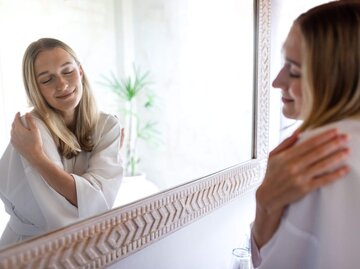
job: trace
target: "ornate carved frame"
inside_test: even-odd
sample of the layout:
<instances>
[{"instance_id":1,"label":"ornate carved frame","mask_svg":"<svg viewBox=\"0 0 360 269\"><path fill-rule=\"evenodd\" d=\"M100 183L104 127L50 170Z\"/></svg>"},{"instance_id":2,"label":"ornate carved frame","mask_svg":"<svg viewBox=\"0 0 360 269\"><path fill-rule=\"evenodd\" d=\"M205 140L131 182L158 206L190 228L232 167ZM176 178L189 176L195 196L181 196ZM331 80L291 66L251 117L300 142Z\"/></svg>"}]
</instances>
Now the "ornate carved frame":
<instances>
[{"instance_id":1,"label":"ornate carved frame","mask_svg":"<svg viewBox=\"0 0 360 269\"><path fill-rule=\"evenodd\" d=\"M270 38L270 0L257 0L255 5L257 10L255 31L256 35L256 65L255 96L254 147L252 160L214 174L174 188L123 207L118 208L45 235L5 249L0 252L0 269L30 268L101 268L111 264L147 246L210 213L235 198L255 188L260 182L266 163L268 148L268 106Z\"/></svg>"}]
</instances>

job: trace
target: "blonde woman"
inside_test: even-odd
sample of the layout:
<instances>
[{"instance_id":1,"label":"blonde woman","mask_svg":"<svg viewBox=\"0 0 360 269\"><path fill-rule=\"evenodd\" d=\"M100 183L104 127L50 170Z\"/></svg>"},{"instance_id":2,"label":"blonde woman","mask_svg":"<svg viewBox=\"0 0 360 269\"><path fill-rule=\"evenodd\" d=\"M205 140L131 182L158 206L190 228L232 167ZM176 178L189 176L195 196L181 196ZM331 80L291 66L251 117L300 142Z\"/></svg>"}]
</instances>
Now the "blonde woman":
<instances>
[{"instance_id":1,"label":"blonde woman","mask_svg":"<svg viewBox=\"0 0 360 269\"><path fill-rule=\"evenodd\" d=\"M280 189L288 189L288 194L293 197L277 204L272 202L279 199L271 185L277 182L267 176L257 192L257 211L252 230L254 265L260 268L310 268L356 268L360 263L358 252L360 241L360 223L360 79L360 1L335 1L316 7L301 15L294 23L284 44L285 63L272 85L282 90L285 111L291 111L294 117L302 119L303 123L299 129L300 134L299 149L319 133L333 128L348 135L347 147L336 151L338 155L333 160L343 160L342 164L331 165L333 172L343 179L324 185L316 177L312 180L301 176L288 178L288 182L274 186ZM294 195L288 187L294 182L301 191ZM291 168L295 172L307 164L300 162ZM344 145L347 139L345 135L338 143ZM315 187L309 187L308 182L314 182ZM324 165L324 170L328 169L329 165ZM328 150L333 151L330 144ZM258 254L256 247L261 250Z\"/></svg>"},{"instance_id":2,"label":"blonde woman","mask_svg":"<svg viewBox=\"0 0 360 269\"><path fill-rule=\"evenodd\" d=\"M83 68L73 50L66 44L56 39L42 38L29 45L23 58L23 78L27 95L33 110L21 118L19 112L15 117L11 132L11 141L0 162L0 195L5 205L6 210L11 216L0 241L1 245L7 245L34 236L111 209L122 179L122 164L119 153L122 141L122 130L116 118L98 111Z\"/></svg>"}]
</instances>

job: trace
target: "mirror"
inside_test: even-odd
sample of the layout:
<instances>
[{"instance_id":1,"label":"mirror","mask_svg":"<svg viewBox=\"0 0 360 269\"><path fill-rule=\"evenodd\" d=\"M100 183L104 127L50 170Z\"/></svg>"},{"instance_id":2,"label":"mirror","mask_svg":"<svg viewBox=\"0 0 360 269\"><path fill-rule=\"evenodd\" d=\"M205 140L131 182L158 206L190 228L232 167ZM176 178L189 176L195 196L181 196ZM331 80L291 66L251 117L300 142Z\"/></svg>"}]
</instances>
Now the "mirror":
<instances>
[{"instance_id":1,"label":"mirror","mask_svg":"<svg viewBox=\"0 0 360 269\"><path fill-rule=\"evenodd\" d=\"M37 14L45 4L48 9L47 14L33 21L44 27L35 27L29 22L30 31L23 30L24 23L10 31L1 26L0 31L9 35L8 40L22 39L24 46L18 46L19 55L11 55L7 50L17 48L12 42L5 43L0 49L2 64L7 63L7 68L0 67L0 76L6 78L9 68L20 74L21 58L27 44L35 39L31 34L39 36L48 35L44 25L54 23L51 30L58 30L57 37L70 44L79 55L95 89L98 85L98 97L106 103L99 106L107 107L108 101L115 98L97 83L101 75L113 69L124 75L134 61L152 73L154 91L158 91L161 105L155 115L159 123L164 144L159 149L143 148L141 153L149 158L148 162L142 161L142 167L159 188L160 193L129 204L92 218L0 251L0 264L6 268L14 268L26 262L41 266L58 263L57 258L49 259L50 252L57 251L62 254L84 240L91 245L99 240L104 242L103 247L84 257L78 259L80 263L90 263L97 267L113 262L136 251L208 213L232 199L253 188L259 180L264 166L267 149L268 41L269 1L260 1L259 6L251 2L245 5L242 1L225 1L222 10L215 1L146 1L121 1L63 1L0 1L0 20L11 20L11 9L18 11L11 2L26 4L22 15ZM5 112L1 124L10 127L13 116L18 109L11 107L15 97L23 94L21 80L16 88L12 81L3 80L2 89L15 89L11 98L1 100ZM228 23L227 27L218 25L216 19L219 15ZM254 35L254 4L259 14ZM26 249L37 250L24 258L23 254ZM254 39L259 40L256 47L258 54L254 59ZM254 61L258 64L255 72L257 76L254 82ZM91 18L83 14L92 11ZM221 54L215 53L222 45ZM111 258L102 259L111 252ZM184 58L175 58L178 54ZM93 67L90 62L97 63ZM24 31L23 35L16 34Z\"/></svg>"},{"instance_id":2,"label":"mirror","mask_svg":"<svg viewBox=\"0 0 360 269\"><path fill-rule=\"evenodd\" d=\"M155 100L155 107L151 110L144 110L140 99L138 115L141 120L156 123L156 136L152 144L139 139L138 144L139 171L145 173L147 182L132 187L136 178L124 179L116 206L121 205L149 195L148 189L154 186L153 192L161 191L210 174L252 158L254 110L253 102L254 64L254 4L250 1L223 1L220 6L217 1L198 0L194 1L164 0L80 1L18 1L0 1L0 31L4 39L0 52L1 63L0 74L3 112L1 116L5 139L1 141L1 150L5 149L12 120L16 111L26 111L26 98L21 75L21 64L22 56L28 44L41 37L48 36L59 38L72 46L79 56L91 82L101 110L119 116L125 125L126 121L121 112L123 102L108 87L103 86L104 77L113 73L122 78L132 73L133 63L143 71L149 71L150 86ZM129 188L136 189L130 198L124 199L129 193ZM17 9L20 4L24 7L21 12Z\"/></svg>"}]
</instances>

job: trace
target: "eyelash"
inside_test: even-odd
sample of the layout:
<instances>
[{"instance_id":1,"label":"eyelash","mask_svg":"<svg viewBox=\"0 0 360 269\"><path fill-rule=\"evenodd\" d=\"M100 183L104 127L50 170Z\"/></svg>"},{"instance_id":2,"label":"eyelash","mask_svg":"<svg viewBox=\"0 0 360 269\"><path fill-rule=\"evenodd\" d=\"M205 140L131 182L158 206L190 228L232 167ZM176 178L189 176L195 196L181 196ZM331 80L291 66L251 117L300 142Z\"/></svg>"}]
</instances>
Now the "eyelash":
<instances>
[{"instance_id":1,"label":"eyelash","mask_svg":"<svg viewBox=\"0 0 360 269\"><path fill-rule=\"evenodd\" d=\"M292 78L296 79L301 78L301 75L300 74L296 74L289 72L289 77Z\"/></svg>"},{"instance_id":2,"label":"eyelash","mask_svg":"<svg viewBox=\"0 0 360 269\"><path fill-rule=\"evenodd\" d=\"M51 78L45 81L41 82L42 84L46 84L51 81Z\"/></svg>"},{"instance_id":3,"label":"eyelash","mask_svg":"<svg viewBox=\"0 0 360 269\"><path fill-rule=\"evenodd\" d=\"M63 72L63 74L67 75L71 75L69 74L73 73L74 70L70 70L70 71ZM45 84L46 84L50 82L52 79L52 77L51 77L47 80L40 83Z\"/></svg>"},{"instance_id":4,"label":"eyelash","mask_svg":"<svg viewBox=\"0 0 360 269\"><path fill-rule=\"evenodd\" d=\"M285 66L283 66L287 69L288 75L290 78L297 79L301 78L301 74L293 73L291 71L291 64L289 63L285 63Z\"/></svg>"}]
</instances>

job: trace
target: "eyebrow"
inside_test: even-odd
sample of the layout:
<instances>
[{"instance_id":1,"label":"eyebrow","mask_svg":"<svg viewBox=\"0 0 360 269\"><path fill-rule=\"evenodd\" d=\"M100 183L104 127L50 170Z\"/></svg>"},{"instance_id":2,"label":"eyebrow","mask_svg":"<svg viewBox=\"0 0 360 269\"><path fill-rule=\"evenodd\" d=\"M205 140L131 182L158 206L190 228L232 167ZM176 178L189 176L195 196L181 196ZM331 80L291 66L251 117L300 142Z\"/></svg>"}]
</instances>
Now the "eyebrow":
<instances>
[{"instance_id":1,"label":"eyebrow","mask_svg":"<svg viewBox=\"0 0 360 269\"><path fill-rule=\"evenodd\" d=\"M45 72L42 72L36 75L38 76L35 77L40 77L41 76L50 73L47 71L43 71ZM63 67L67 65L72 64L72 62L69 61L65 62L65 63L60 66Z\"/></svg>"}]
</instances>

